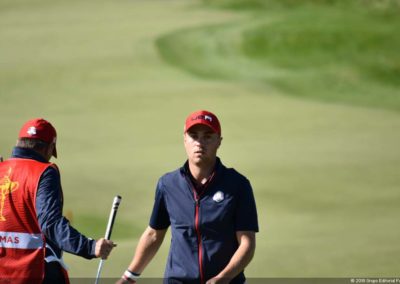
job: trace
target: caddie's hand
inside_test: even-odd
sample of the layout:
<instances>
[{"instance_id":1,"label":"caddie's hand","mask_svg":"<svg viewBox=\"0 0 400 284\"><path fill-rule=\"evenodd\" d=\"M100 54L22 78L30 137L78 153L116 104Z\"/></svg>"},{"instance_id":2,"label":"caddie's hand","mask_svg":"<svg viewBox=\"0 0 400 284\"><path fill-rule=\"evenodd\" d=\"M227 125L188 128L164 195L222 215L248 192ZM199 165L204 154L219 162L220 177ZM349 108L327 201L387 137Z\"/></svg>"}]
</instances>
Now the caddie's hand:
<instances>
[{"instance_id":1,"label":"caddie's hand","mask_svg":"<svg viewBox=\"0 0 400 284\"><path fill-rule=\"evenodd\" d=\"M107 240L103 238L100 239L96 241L95 253L96 257L100 257L103 259L107 259L111 251L116 245L111 240Z\"/></svg>"}]
</instances>

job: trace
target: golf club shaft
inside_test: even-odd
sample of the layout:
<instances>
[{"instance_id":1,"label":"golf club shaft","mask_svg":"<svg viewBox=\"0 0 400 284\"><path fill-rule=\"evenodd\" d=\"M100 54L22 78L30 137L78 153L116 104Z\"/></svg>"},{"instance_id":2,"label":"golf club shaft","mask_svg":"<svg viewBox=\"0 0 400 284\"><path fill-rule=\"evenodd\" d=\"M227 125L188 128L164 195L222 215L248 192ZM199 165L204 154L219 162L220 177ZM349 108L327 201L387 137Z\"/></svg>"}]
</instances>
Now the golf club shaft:
<instances>
[{"instance_id":1,"label":"golf club shaft","mask_svg":"<svg viewBox=\"0 0 400 284\"><path fill-rule=\"evenodd\" d=\"M99 264L96 277L95 284L98 284L98 280L99 281L102 268L103 264L103 259L101 259Z\"/></svg>"},{"instance_id":2,"label":"golf club shaft","mask_svg":"<svg viewBox=\"0 0 400 284\"><path fill-rule=\"evenodd\" d=\"M105 235L105 239L109 240L111 237L111 235L115 219L117 211L118 211L119 205L121 201L121 196L116 196L113 201L113 202L109 218ZM98 280L99 281L102 268L104 260L102 259L101 259L99 264L97 273L96 278L95 284L98 284Z\"/></svg>"}]
</instances>

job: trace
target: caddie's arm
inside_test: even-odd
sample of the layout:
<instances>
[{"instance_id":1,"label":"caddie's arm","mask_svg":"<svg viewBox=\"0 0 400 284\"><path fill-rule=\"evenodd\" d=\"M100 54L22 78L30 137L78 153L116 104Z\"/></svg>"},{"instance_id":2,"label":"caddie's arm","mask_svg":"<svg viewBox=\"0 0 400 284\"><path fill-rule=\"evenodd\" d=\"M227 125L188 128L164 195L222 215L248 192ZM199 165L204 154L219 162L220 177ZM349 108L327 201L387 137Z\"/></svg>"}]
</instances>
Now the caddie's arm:
<instances>
[{"instance_id":1,"label":"caddie's arm","mask_svg":"<svg viewBox=\"0 0 400 284\"><path fill-rule=\"evenodd\" d=\"M67 218L62 215L63 207L63 197L60 179L60 173L56 167L48 167L44 172L40 179L36 196L36 211L38 222L43 233L47 239L51 241L51 246L57 247L61 250L89 259L100 256L105 257L105 255L103 251L97 255L96 248L96 241L88 238L82 234L71 225ZM51 249L47 251L51 254Z\"/></svg>"},{"instance_id":2,"label":"caddie's arm","mask_svg":"<svg viewBox=\"0 0 400 284\"><path fill-rule=\"evenodd\" d=\"M256 244L255 232L251 231L236 231L236 237L239 244L238 248L225 268L217 275L206 282L205 284L228 283L243 270L249 264L252 259L254 255Z\"/></svg>"},{"instance_id":3,"label":"caddie's arm","mask_svg":"<svg viewBox=\"0 0 400 284\"><path fill-rule=\"evenodd\" d=\"M167 229L157 230L152 228L148 226L142 235L136 248L134 257L121 279L116 282L116 284L122 284L135 283L144 269L150 262L157 252L161 245L164 239Z\"/></svg>"}]
</instances>

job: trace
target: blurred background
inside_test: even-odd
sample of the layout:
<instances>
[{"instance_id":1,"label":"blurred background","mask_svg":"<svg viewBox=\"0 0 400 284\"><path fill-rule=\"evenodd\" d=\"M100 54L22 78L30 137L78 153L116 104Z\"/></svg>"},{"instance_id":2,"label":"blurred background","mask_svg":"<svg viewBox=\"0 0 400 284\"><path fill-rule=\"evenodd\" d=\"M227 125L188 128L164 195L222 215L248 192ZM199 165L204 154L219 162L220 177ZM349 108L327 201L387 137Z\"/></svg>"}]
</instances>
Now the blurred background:
<instances>
[{"instance_id":1,"label":"blurred background","mask_svg":"<svg viewBox=\"0 0 400 284\"><path fill-rule=\"evenodd\" d=\"M58 131L58 159L53 161L60 167L65 200L64 213L76 228L89 237L98 238L104 235L113 197L118 194L123 197L112 236L118 246L104 265L102 277L119 277L130 262L138 239L148 223L153 201L156 182L160 176L181 166L186 161L182 137L184 118L193 111L206 108L220 117L224 139L219 154L224 164L233 167L249 178L254 188L260 223L256 254L246 271L247 277L380 277L399 276L400 234L400 1L396 0L202 0L122 0L116 1L0 0L0 156L9 157L22 124L32 117L43 117L51 121ZM65 254L71 277L95 277L98 263ZM144 273L142 277L162 277L170 241L168 235L159 253Z\"/></svg>"}]
</instances>

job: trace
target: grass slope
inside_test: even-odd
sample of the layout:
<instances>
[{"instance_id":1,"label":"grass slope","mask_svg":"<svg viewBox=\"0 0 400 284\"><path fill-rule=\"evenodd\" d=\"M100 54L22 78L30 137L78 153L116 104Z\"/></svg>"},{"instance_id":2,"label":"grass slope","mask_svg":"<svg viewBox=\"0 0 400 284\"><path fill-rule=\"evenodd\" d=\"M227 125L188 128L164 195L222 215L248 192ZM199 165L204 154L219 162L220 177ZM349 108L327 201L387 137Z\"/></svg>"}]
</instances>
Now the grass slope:
<instances>
[{"instance_id":1,"label":"grass slope","mask_svg":"<svg viewBox=\"0 0 400 284\"><path fill-rule=\"evenodd\" d=\"M400 37L398 31L400 27L400 10L395 1L387 2L386 6L375 7L374 1L360 3L354 2L343 4L343 1L204 1L210 4L238 9L247 9L247 16L243 19L222 25L209 26L175 32L164 36L158 42L160 52L166 60L191 72L209 78L221 78L248 81L255 81L272 86L287 94L332 102L338 102L400 111L400 96L398 91L400 84Z\"/></svg>"},{"instance_id":2,"label":"grass slope","mask_svg":"<svg viewBox=\"0 0 400 284\"><path fill-rule=\"evenodd\" d=\"M359 276L381 277L398 275L400 196L399 189L400 148L400 115L384 108L368 108L303 99L297 96L282 96L286 91L261 83L267 71L272 76L281 75L275 67L267 70L262 65L224 44L237 36L239 30L248 30L253 24L244 16L231 11L206 9L195 0L77 1L0 1L0 129L0 154L6 157L15 141L19 127L28 118L42 116L51 120L57 128L59 157L56 161L61 168L65 202L65 213L72 217L73 225L89 236L97 238L103 236L113 196L119 193L123 197L113 233L118 246L104 266L102 276L119 277L129 262L140 234L147 224L154 196L154 188L159 176L181 165L185 158L182 142L182 122L190 111L203 108L219 113L224 139L219 153L223 161L249 177L254 188L259 212L260 232L257 237L257 253L246 271L247 277L336 277ZM201 33L208 29L211 36L201 35L210 48L209 54L185 53L188 59L197 58L197 63L207 65L206 59L211 57L217 66L218 76L198 77L164 63L154 42L163 35L188 30ZM72 277L94 277L98 264L66 253L65 257ZM142 277L162 277L169 243L168 237L157 255ZM260 76L252 80L253 68L260 68ZM217 78L234 76L235 80L224 81ZM292 71L282 69L282 76ZM218 57L213 50L221 50ZM214 44L218 38L222 45Z\"/></svg>"}]
</instances>

